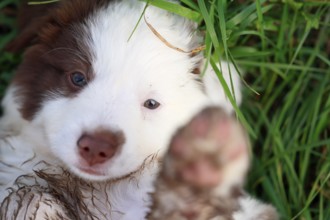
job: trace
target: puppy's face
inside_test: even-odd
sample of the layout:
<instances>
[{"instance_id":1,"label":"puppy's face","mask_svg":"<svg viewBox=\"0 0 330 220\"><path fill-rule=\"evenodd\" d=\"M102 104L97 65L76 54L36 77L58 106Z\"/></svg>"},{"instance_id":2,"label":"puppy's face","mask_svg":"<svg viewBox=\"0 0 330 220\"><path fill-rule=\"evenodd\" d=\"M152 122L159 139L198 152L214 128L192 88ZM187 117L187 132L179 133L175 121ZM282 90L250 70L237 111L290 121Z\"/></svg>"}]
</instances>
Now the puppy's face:
<instances>
[{"instance_id":1,"label":"puppy's face","mask_svg":"<svg viewBox=\"0 0 330 220\"><path fill-rule=\"evenodd\" d=\"M40 42L31 47L26 53L23 63L18 71L14 84L17 89L17 96L21 103L21 112L24 118L32 122L36 133L41 133L46 142L42 147L64 162L66 166L78 175L88 179L97 180L121 178L139 169L147 158L156 154L162 154L176 128L209 102L196 75L192 74L199 61L197 57L192 57L188 54L180 52L169 47L152 32L145 22L141 22L130 40L128 40L143 9L140 3L129 4L124 2L116 4L104 5L91 13L83 16L73 3L63 3L72 16L60 22L61 14L56 14L56 19L50 20L39 37ZM166 39L182 49L189 51L197 44L191 35L190 26L187 22L156 9L149 8L145 17Z\"/></svg>"}]
</instances>

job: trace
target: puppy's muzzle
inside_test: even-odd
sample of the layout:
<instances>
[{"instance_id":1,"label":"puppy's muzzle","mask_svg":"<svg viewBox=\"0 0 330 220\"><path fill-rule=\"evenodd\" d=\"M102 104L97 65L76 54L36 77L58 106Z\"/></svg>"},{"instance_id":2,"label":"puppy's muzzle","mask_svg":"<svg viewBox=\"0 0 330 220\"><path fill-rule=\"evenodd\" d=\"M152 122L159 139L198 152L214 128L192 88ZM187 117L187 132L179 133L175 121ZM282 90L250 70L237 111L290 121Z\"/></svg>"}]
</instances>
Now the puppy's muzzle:
<instances>
[{"instance_id":1,"label":"puppy's muzzle","mask_svg":"<svg viewBox=\"0 0 330 220\"><path fill-rule=\"evenodd\" d=\"M125 141L124 137L123 132L113 132L109 130L102 130L92 133L84 133L79 139L77 143L79 155L80 155L82 159L86 161L89 166L92 166L97 164L101 164L113 158Z\"/></svg>"}]
</instances>

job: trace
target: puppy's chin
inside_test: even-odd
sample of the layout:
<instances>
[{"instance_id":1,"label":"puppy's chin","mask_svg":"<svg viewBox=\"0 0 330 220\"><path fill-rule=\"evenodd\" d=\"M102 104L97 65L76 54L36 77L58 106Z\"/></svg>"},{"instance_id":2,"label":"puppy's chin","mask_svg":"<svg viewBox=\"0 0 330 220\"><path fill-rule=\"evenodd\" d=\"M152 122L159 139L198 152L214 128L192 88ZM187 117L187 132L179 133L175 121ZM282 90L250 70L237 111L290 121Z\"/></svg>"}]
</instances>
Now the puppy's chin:
<instances>
[{"instance_id":1,"label":"puppy's chin","mask_svg":"<svg viewBox=\"0 0 330 220\"><path fill-rule=\"evenodd\" d=\"M111 175L107 175L103 170L89 167L77 166L69 166L70 171L77 176L85 180L96 181L107 181L116 178L109 176Z\"/></svg>"},{"instance_id":2,"label":"puppy's chin","mask_svg":"<svg viewBox=\"0 0 330 220\"><path fill-rule=\"evenodd\" d=\"M99 182L108 181L114 181L122 179L126 179L128 177L135 174L139 169L139 168L131 172L123 173L112 173L110 172L101 165L97 167L84 166L80 164L75 164L77 165L73 165L67 166L71 172L80 178L89 181L101 181Z\"/></svg>"}]
</instances>

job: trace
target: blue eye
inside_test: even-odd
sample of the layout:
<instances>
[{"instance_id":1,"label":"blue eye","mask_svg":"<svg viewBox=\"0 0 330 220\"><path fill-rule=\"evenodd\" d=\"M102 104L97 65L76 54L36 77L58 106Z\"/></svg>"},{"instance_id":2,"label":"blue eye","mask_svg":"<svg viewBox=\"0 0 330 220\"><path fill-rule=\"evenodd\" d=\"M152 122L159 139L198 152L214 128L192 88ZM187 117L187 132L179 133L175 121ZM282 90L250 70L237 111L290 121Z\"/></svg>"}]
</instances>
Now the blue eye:
<instances>
[{"instance_id":1,"label":"blue eye","mask_svg":"<svg viewBox=\"0 0 330 220\"><path fill-rule=\"evenodd\" d=\"M144 102L144 107L152 110L157 109L160 105L160 103L153 99L149 99Z\"/></svg>"},{"instance_id":2,"label":"blue eye","mask_svg":"<svg viewBox=\"0 0 330 220\"><path fill-rule=\"evenodd\" d=\"M87 84L87 80L84 74L80 72L74 72L70 74L70 78L73 85L78 87L82 87L86 85Z\"/></svg>"}]
</instances>

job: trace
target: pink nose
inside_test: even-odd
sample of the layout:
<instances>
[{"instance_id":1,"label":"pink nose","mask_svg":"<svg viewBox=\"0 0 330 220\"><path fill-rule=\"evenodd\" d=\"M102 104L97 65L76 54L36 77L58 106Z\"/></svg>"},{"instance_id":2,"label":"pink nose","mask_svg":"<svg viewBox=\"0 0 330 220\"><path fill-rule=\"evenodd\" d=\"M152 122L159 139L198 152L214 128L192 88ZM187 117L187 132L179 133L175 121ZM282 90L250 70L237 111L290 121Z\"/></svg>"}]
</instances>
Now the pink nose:
<instances>
[{"instance_id":1,"label":"pink nose","mask_svg":"<svg viewBox=\"0 0 330 220\"><path fill-rule=\"evenodd\" d=\"M80 156L88 163L88 165L92 166L96 164L101 164L112 158L116 153L120 147L125 141L124 136L122 132L113 132L106 130L102 130L94 133L84 134L81 136L77 143Z\"/></svg>"}]
</instances>

